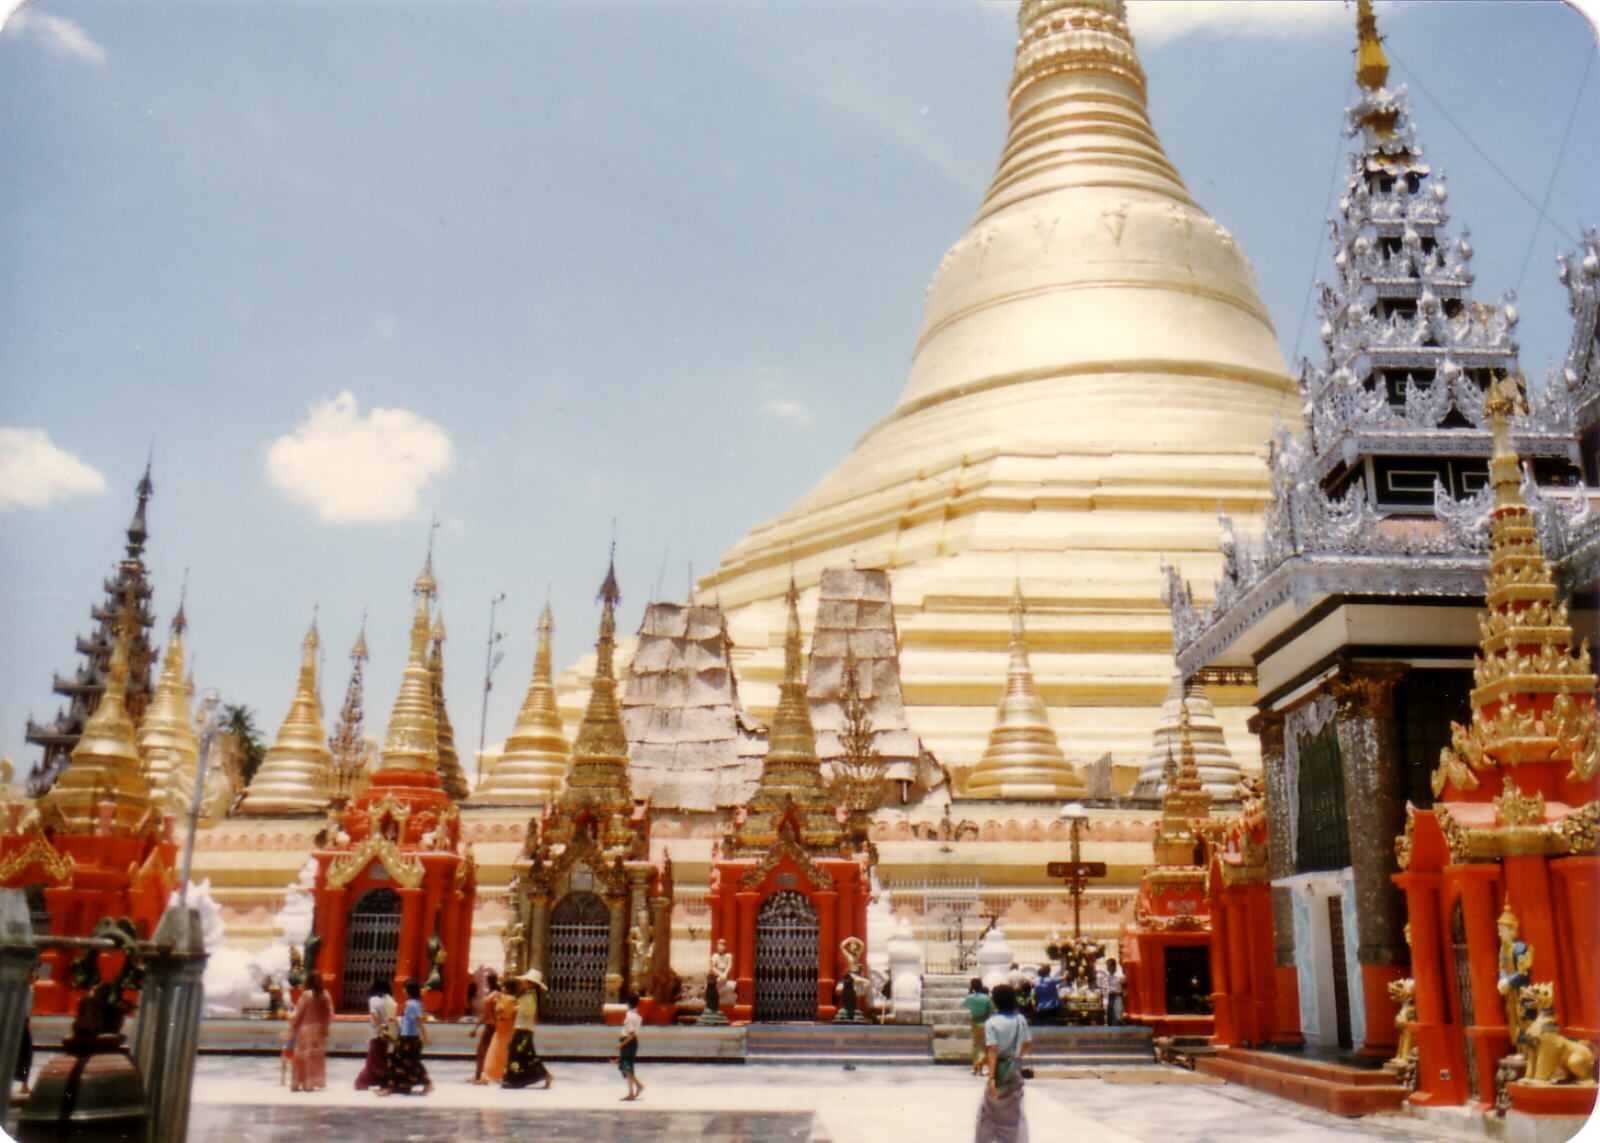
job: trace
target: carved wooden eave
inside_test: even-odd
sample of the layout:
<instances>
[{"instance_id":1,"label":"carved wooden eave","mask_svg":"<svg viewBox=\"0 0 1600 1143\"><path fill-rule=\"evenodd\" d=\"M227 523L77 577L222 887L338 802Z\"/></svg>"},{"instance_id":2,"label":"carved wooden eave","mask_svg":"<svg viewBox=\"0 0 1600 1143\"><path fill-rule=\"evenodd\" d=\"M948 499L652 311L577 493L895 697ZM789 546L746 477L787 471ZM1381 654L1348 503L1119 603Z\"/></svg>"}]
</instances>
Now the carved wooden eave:
<instances>
[{"instance_id":1,"label":"carved wooden eave","mask_svg":"<svg viewBox=\"0 0 1600 1143\"><path fill-rule=\"evenodd\" d=\"M1600 802L1591 802L1574 811L1547 822L1477 827L1467 825L1454 816L1448 807L1435 807L1435 815L1454 864L1522 856L1557 857L1594 855L1600 852Z\"/></svg>"},{"instance_id":2,"label":"carved wooden eave","mask_svg":"<svg viewBox=\"0 0 1600 1143\"><path fill-rule=\"evenodd\" d=\"M154 846L142 865L136 866L130 863L129 876L131 886L141 886L155 879L163 889L170 892L178 886L178 878L177 873L162 860L159 847Z\"/></svg>"},{"instance_id":3,"label":"carved wooden eave","mask_svg":"<svg viewBox=\"0 0 1600 1143\"><path fill-rule=\"evenodd\" d=\"M341 853L330 862L326 875L326 883L330 888L341 889L351 882L373 861L379 862L396 882L406 889L415 889L421 884L425 871L421 862L404 854L395 843L377 833L370 834L350 850Z\"/></svg>"},{"instance_id":4,"label":"carved wooden eave","mask_svg":"<svg viewBox=\"0 0 1600 1143\"><path fill-rule=\"evenodd\" d=\"M580 862L590 870L603 888L603 896L627 895L628 889L626 872L613 862L607 861L605 853L589 831L581 831L547 863L534 863L523 876L530 893L550 895L569 876L572 869Z\"/></svg>"},{"instance_id":5,"label":"carved wooden eave","mask_svg":"<svg viewBox=\"0 0 1600 1143\"><path fill-rule=\"evenodd\" d=\"M1150 889L1153 897L1169 892L1182 893L1191 890L1203 891L1207 877L1206 871L1197 867L1156 867L1146 871L1142 879Z\"/></svg>"},{"instance_id":6,"label":"carved wooden eave","mask_svg":"<svg viewBox=\"0 0 1600 1143\"><path fill-rule=\"evenodd\" d=\"M45 874L45 879L60 885L66 885L72 882L75 871L75 863L71 855L59 853L44 835L42 829L36 828L31 834L26 845L0 861L0 884L8 884L30 866L36 866Z\"/></svg>"},{"instance_id":7,"label":"carved wooden eave","mask_svg":"<svg viewBox=\"0 0 1600 1143\"><path fill-rule=\"evenodd\" d=\"M748 890L758 888L767 877L785 858L789 858L813 887L818 890L831 890L834 884L833 879L826 871L815 864L810 855L796 838L792 821L785 820L775 841L758 862L740 877L739 888Z\"/></svg>"}]
</instances>

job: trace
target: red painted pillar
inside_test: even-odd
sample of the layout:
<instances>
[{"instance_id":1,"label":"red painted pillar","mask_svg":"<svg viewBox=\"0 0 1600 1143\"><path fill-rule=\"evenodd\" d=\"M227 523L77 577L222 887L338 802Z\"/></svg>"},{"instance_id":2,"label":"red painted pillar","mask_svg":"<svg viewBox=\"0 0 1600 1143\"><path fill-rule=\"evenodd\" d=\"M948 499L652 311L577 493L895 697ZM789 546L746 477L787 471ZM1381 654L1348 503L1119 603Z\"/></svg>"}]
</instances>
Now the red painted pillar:
<instances>
[{"instance_id":1,"label":"red painted pillar","mask_svg":"<svg viewBox=\"0 0 1600 1143\"><path fill-rule=\"evenodd\" d=\"M1570 857L1551 861L1550 868L1555 880L1565 939L1561 952L1563 962L1571 967L1572 991L1563 1004L1567 1036L1588 1041L1600 1038L1600 975L1596 970L1594 950L1600 947L1600 910L1595 909L1595 902L1600 900L1600 857Z\"/></svg>"},{"instance_id":2,"label":"red painted pillar","mask_svg":"<svg viewBox=\"0 0 1600 1143\"><path fill-rule=\"evenodd\" d=\"M1236 1018L1236 1010L1240 999L1235 992L1238 985L1231 980L1229 973L1230 943L1236 938L1230 922L1227 890L1221 895L1210 898L1211 936L1209 954L1212 982L1213 1024L1212 1042L1218 1046L1239 1046L1242 1039Z\"/></svg>"},{"instance_id":3,"label":"red painted pillar","mask_svg":"<svg viewBox=\"0 0 1600 1143\"><path fill-rule=\"evenodd\" d=\"M323 978L325 989L337 1005L337 998L342 996L348 921L347 890L322 887L315 891L316 907L323 919L322 939L315 967Z\"/></svg>"},{"instance_id":4,"label":"red painted pillar","mask_svg":"<svg viewBox=\"0 0 1600 1143\"><path fill-rule=\"evenodd\" d=\"M817 1020L831 1020L837 1011L834 1001L834 989L839 956L836 935L839 892L830 890L818 890L813 897L813 903L816 908L819 924L818 972L817 989L818 1001Z\"/></svg>"},{"instance_id":5,"label":"red painted pillar","mask_svg":"<svg viewBox=\"0 0 1600 1143\"><path fill-rule=\"evenodd\" d=\"M419 970L419 965L423 964L423 943L426 938L423 934L424 893L422 889L400 888L398 892L402 902L401 930L396 973L399 983L403 986L405 980L415 977L420 981L424 973Z\"/></svg>"},{"instance_id":6,"label":"red painted pillar","mask_svg":"<svg viewBox=\"0 0 1600 1143\"><path fill-rule=\"evenodd\" d=\"M738 920L736 929L737 939L735 946L735 972L737 980L737 1003L746 1007L747 1011L753 1003L753 986L755 962L755 926L758 907L761 899L759 893L751 891L740 891L735 894Z\"/></svg>"},{"instance_id":7,"label":"red painted pillar","mask_svg":"<svg viewBox=\"0 0 1600 1143\"><path fill-rule=\"evenodd\" d=\"M460 915L458 894L452 889L441 898L440 935L445 954L441 1016L445 1019L454 1019L460 1015L462 1009L457 1007L456 985L466 954L464 943L460 939ZM453 880L454 862L442 874L447 881Z\"/></svg>"},{"instance_id":8,"label":"red painted pillar","mask_svg":"<svg viewBox=\"0 0 1600 1143\"><path fill-rule=\"evenodd\" d=\"M1463 1073L1464 1059L1460 1046L1460 1030L1451 1020L1446 994L1446 974L1450 963L1440 924L1439 893L1444 881L1439 874L1404 872L1393 877L1405 896L1410 928L1418 1052L1417 1089L1409 1099L1419 1105L1451 1105L1463 1102L1467 1093Z\"/></svg>"},{"instance_id":9,"label":"red painted pillar","mask_svg":"<svg viewBox=\"0 0 1600 1143\"><path fill-rule=\"evenodd\" d=\"M1493 1101L1493 1077L1499 1059L1511 1052L1503 999L1498 990L1498 937L1496 928L1501 884L1501 866L1475 863L1446 867L1445 874L1459 889L1468 946L1470 989L1473 1001L1474 1025L1466 1029L1466 1049L1474 1053L1479 1081L1479 1108L1487 1108ZM1443 942L1448 954L1445 967L1453 972L1453 950L1448 939ZM1463 1080L1463 1102L1466 1097Z\"/></svg>"},{"instance_id":10,"label":"red painted pillar","mask_svg":"<svg viewBox=\"0 0 1600 1143\"><path fill-rule=\"evenodd\" d=\"M1248 1028L1255 1044L1265 1043L1277 1037L1280 1026L1278 1019L1278 989L1270 887L1266 885L1250 885L1243 890L1244 906L1242 911L1247 937L1250 965L1247 1003L1250 1014Z\"/></svg>"}]
</instances>

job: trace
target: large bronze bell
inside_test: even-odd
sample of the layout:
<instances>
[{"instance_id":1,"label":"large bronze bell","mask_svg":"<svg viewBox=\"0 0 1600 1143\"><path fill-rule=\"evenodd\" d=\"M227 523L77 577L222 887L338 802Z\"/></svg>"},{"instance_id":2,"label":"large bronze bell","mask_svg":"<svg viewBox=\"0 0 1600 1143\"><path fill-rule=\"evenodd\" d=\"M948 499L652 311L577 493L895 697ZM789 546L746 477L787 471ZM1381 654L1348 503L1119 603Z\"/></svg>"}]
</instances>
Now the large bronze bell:
<instances>
[{"instance_id":1,"label":"large bronze bell","mask_svg":"<svg viewBox=\"0 0 1600 1143\"><path fill-rule=\"evenodd\" d=\"M148 1115L144 1085L138 1068L123 1046L123 1035L101 1034L91 1041L71 1040L63 1044L64 1052L51 1058L40 1071L33 1088L17 1119L16 1138L22 1143L145 1143Z\"/></svg>"}]
</instances>

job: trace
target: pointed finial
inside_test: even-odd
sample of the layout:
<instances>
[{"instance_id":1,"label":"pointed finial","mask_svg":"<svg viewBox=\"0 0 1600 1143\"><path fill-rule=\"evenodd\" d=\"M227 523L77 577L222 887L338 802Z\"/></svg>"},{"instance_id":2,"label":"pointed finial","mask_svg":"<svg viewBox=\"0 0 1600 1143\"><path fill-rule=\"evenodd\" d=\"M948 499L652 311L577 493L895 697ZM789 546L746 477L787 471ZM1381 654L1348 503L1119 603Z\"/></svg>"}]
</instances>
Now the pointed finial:
<instances>
[{"instance_id":1,"label":"pointed finial","mask_svg":"<svg viewBox=\"0 0 1600 1143\"><path fill-rule=\"evenodd\" d=\"M180 635L186 630L187 624L185 610L188 570L186 566L184 573L180 594L179 604L171 624L171 630L173 634Z\"/></svg>"},{"instance_id":2,"label":"pointed finial","mask_svg":"<svg viewBox=\"0 0 1600 1143\"><path fill-rule=\"evenodd\" d=\"M302 644L304 650L309 653L313 651L320 646L320 640L317 623L317 610L315 606L313 617Z\"/></svg>"},{"instance_id":3,"label":"pointed finial","mask_svg":"<svg viewBox=\"0 0 1600 1143\"><path fill-rule=\"evenodd\" d=\"M437 527L437 519L430 527L429 542L424 565L413 586L413 594L424 597L430 600L436 596L438 588L432 569L433 535L433 529Z\"/></svg>"},{"instance_id":4,"label":"pointed finial","mask_svg":"<svg viewBox=\"0 0 1600 1143\"><path fill-rule=\"evenodd\" d=\"M1375 14L1369 0L1358 0L1358 44L1356 77L1361 86L1370 91L1380 90L1386 83L1389 65L1378 34Z\"/></svg>"},{"instance_id":5,"label":"pointed finial","mask_svg":"<svg viewBox=\"0 0 1600 1143\"><path fill-rule=\"evenodd\" d=\"M432 641L436 644L442 644L447 638L446 628L444 622L441 609L437 615L432 631Z\"/></svg>"},{"instance_id":6,"label":"pointed finial","mask_svg":"<svg viewBox=\"0 0 1600 1143\"><path fill-rule=\"evenodd\" d=\"M365 661L370 657L365 636L365 629L367 618L367 613L364 609L358 638L350 654L351 659L359 663Z\"/></svg>"},{"instance_id":7,"label":"pointed finial","mask_svg":"<svg viewBox=\"0 0 1600 1143\"><path fill-rule=\"evenodd\" d=\"M1013 642L1023 642L1025 638L1025 627L1024 618L1026 607L1019 578L1014 583L1014 589L1011 607L1011 622Z\"/></svg>"},{"instance_id":8,"label":"pointed finial","mask_svg":"<svg viewBox=\"0 0 1600 1143\"><path fill-rule=\"evenodd\" d=\"M613 606L620 602L621 597L614 570L615 558L615 540L613 540L608 565L608 570L597 597L597 601L603 601Z\"/></svg>"},{"instance_id":9,"label":"pointed finial","mask_svg":"<svg viewBox=\"0 0 1600 1143\"><path fill-rule=\"evenodd\" d=\"M552 609L548 596L536 628L538 632L543 633L552 632L554 628Z\"/></svg>"}]
</instances>

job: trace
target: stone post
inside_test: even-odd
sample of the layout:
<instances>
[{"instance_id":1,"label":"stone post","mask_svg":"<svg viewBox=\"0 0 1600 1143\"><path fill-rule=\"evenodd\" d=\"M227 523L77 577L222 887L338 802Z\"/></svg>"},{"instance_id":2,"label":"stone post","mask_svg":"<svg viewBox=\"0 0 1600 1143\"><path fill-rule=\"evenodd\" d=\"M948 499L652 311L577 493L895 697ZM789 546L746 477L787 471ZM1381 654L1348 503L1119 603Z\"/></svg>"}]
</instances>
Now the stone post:
<instances>
[{"instance_id":1,"label":"stone post","mask_svg":"<svg viewBox=\"0 0 1600 1143\"><path fill-rule=\"evenodd\" d=\"M1387 982L1404 976L1411 957L1403 935L1405 920L1404 898L1392 879L1399 871L1393 842L1405 829L1404 777L1394 706L1394 688L1408 672L1402 664L1344 664L1329 686L1338 704L1336 727L1345 780L1346 812L1357 913L1357 960L1361 967L1365 1018L1363 1055L1392 1056L1398 1041L1393 1023L1396 1009L1387 992Z\"/></svg>"},{"instance_id":2,"label":"stone post","mask_svg":"<svg viewBox=\"0 0 1600 1143\"><path fill-rule=\"evenodd\" d=\"M29 1016L32 997L29 976L38 961L25 894L21 889L0 889L0 1114L7 1129L14 1125L9 1114L11 1091L23 1027Z\"/></svg>"},{"instance_id":3,"label":"stone post","mask_svg":"<svg viewBox=\"0 0 1600 1143\"><path fill-rule=\"evenodd\" d=\"M186 1139L191 1091L204 998L202 976L207 960L198 910L180 905L168 906L158 925L152 943L158 947L149 958L141 994L131 1053L143 1076L149 1111L149 1143L182 1143Z\"/></svg>"}]
</instances>

